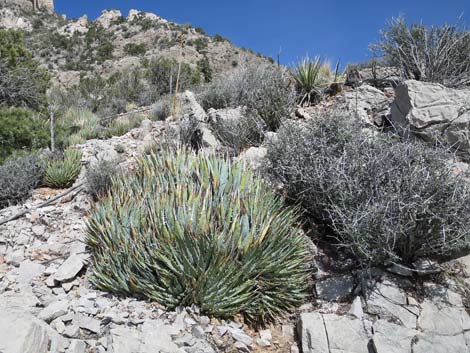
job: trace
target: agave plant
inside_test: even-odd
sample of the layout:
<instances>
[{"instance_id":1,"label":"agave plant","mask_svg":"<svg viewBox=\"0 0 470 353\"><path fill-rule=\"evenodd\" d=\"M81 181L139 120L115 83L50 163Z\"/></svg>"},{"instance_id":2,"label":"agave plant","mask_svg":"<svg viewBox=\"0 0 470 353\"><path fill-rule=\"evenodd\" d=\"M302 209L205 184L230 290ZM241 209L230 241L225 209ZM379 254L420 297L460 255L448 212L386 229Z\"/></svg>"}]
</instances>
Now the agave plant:
<instances>
[{"instance_id":1,"label":"agave plant","mask_svg":"<svg viewBox=\"0 0 470 353\"><path fill-rule=\"evenodd\" d=\"M303 105L309 104L318 100L322 93L321 89L333 83L337 83L341 76L339 73L339 61L336 65L335 70L331 69L331 64L327 61L322 60L318 55L313 60L306 55L293 69L292 74L297 86L297 89L301 96L300 100L300 104Z\"/></svg>"},{"instance_id":2,"label":"agave plant","mask_svg":"<svg viewBox=\"0 0 470 353\"><path fill-rule=\"evenodd\" d=\"M66 188L71 186L79 175L81 168L81 160L82 154L79 150L73 149L69 149L64 152L63 158L50 161L47 166L44 177L44 183L48 186L54 188Z\"/></svg>"},{"instance_id":3,"label":"agave plant","mask_svg":"<svg viewBox=\"0 0 470 353\"><path fill-rule=\"evenodd\" d=\"M136 174L116 176L108 196L100 200L87 222L87 243L92 251L92 282L100 289L120 294L144 297L171 308L195 304L200 306L203 312L224 317L240 313L253 322L271 321L301 304L305 296L308 280L306 268L308 257L304 238L297 227L297 210L284 207L282 199L275 195L269 185L240 164L234 164L218 157L177 151L143 156Z\"/></svg>"}]
</instances>

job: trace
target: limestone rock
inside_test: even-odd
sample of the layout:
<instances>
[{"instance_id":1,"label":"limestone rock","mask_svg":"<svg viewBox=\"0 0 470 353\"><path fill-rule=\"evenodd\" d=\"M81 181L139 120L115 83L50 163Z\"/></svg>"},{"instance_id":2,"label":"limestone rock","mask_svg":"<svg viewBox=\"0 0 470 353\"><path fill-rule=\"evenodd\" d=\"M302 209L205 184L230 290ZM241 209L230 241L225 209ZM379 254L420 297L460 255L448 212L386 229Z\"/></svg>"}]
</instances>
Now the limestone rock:
<instances>
[{"instance_id":1,"label":"limestone rock","mask_svg":"<svg viewBox=\"0 0 470 353\"><path fill-rule=\"evenodd\" d=\"M244 161L255 170L259 169L262 165L263 161L267 154L267 149L264 147L250 147L250 148L242 152L238 158L243 161Z\"/></svg>"},{"instance_id":2,"label":"limestone rock","mask_svg":"<svg viewBox=\"0 0 470 353\"><path fill-rule=\"evenodd\" d=\"M412 343L418 332L417 330L411 329L382 320L378 320L374 325L374 330L373 343L376 353L413 353L412 348Z\"/></svg>"},{"instance_id":3,"label":"limestone rock","mask_svg":"<svg viewBox=\"0 0 470 353\"><path fill-rule=\"evenodd\" d=\"M54 274L53 279L56 282L65 282L74 279L77 274L81 271L85 264L85 261L88 259L89 255L85 254L74 254L69 257L58 269L56 273Z\"/></svg>"},{"instance_id":4,"label":"limestone rock","mask_svg":"<svg viewBox=\"0 0 470 353\"><path fill-rule=\"evenodd\" d=\"M114 10L103 10L102 13L95 21L104 28L106 29L110 27L112 25L113 21L115 21L122 17L122 15L121 11L113 9Z\"/></svg>"},{"instance_id":5,"label":"limestone rock","mask_svg":"<svg viewBox=\"0 0 470 353\"><path fill-rule=\"evenodd\" d=\"M307 353L343 352L368 353L369 338L366 333L362 324L361 320L350 318L346 316L340 316L333 314L322 314L314 312L310 313L304 313L300 315L298 325L298 331L302 352Z\"/></svg>"},{"instance_id":6,"label":"limestone rock","mask_svg":"<svg viewBox=\"0 0 470 353\"><path fill-rule=\"evenodd\" d=\"M48 353L50 338L44 325L30 314L19 310L4 308L0 308L0 352L5 353Z\"/></svg>"},{"instance_id":7,"label":"limestone rock","mask_svg":"<svg viewBox=\"0 0 470 353\"><path fill-rule=\"evenodd\" d=\"M408 80L396 88L396 98L392 105L391 112L391 118L394 123L404 127L410 128L417 135L429 141L434 142L437 140L444 142L464 152L470 152L470 143L468 137L470 130L470 109L469 105L470 89L453 89L445 87L439 84L422 82L412 80Z\"/></svg>"},{"instance_id":8,"label":"limestone rock","mask_svg":"<svg viewBox=\"0 0 470 353\"><path fill-rule=\"evenodd\" d=\"M356 114L363 121L369 124L374 124L378 126L382 126L388 118L390 111L389 107L390 103L390 100L383 92L376 88L368 85L363 85L352 91L348 91L344 94L348 105L348 109Z\"/></svg>"}]
</instances>

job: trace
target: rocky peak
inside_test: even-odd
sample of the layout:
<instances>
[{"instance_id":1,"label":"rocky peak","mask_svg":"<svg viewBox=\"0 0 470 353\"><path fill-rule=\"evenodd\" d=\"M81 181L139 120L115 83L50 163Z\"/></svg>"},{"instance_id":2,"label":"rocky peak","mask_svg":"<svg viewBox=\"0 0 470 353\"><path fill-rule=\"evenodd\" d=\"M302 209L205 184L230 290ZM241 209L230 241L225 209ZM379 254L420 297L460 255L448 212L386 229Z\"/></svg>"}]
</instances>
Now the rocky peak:
<instances>
[{"instance_id":1,"label":"rocky peak","mask_svg":"<svg viewBox=\"0 0 470 353\"><path fill-rule=\"evenodd\" d=\"M44 10L48 11L49 12L54 12L54 1L52 0L0 0L0 7L11 6L18 6L25 9Z\"/></svg>"}]
</instances>

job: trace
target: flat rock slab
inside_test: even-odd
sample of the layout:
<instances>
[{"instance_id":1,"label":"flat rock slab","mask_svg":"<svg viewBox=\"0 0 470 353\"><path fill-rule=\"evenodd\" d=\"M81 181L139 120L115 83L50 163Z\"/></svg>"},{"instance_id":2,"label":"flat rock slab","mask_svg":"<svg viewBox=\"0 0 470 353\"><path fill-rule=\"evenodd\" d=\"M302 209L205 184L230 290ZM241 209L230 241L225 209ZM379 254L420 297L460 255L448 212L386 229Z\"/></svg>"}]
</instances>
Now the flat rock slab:
<instances>
[{"instance_id":1,"label":"flat rock slab","mask_svg":"<svg viewBox=\"0 0 470 353\"><path fill-rule=\"evenodd\" d=\"M376 353L414 353L412 350L412 345L413 341L419 332L416 330L411 329L382 320L378 320L373 326L374 330L373 343Z\"/></svg>"},{"instance_id":2,"label":"flat rock slab","mask_svg":"<svg viewBox=\"0 0 470 353\"><path fill-rule=\"evenodd\" d=\"M381 318L391 318L397 320L406 327L412 329L416 329L417 325L417 320L419 313L419 308L411 305L407 305L407 296L397 287L391 283L378 283L370 295L367 304L367 312L373 315L377 315Z\"/></svg>"},{"instance_id":3,"label":"flat rock slab","mask_svg":"<svg viewBox=\"0 0 470 353\"><path fill-rule=\"evenodd\" d=\"M0 352L5 353L48 353L50 341L46 327L43 323L30 314L19 310L4 308L0 308Z\"/></svg>"},{"instance_id":4,"label":"flat rock slab","mask_svg":"<svg viewBox=\"0 0 470 353\"><path fill-rule=\"evenodd\" d=\"M442 304L437 304L427 301L426 301L421 304L421 313L418 324L421 330L439 335L458 335L470 330L470 317L464 308L454 307Z\"/></svg>"},{"instance_id":5,"label":"flat rock slab","mask_svg":"<svg viewBox=\"0 0 470 353\"><path fill-rule=\"evenodd\" d=\"M313 312L311 313L304 313L300 315L298 325L298 333L303 353L323 353L327 352L344 353L352 352L357 353L369 353L368 347L370 339L365 331L361 320L355 319L345 316L340 316L333 314L322 314Z\"/></svg>"},{"instance_id":6,"label":"flat rock slab","mask_svg":"<svg viewBox=\"0 0 470 353\"><path fill-rule=\"evenodd\" d=\"M70 280L74 279L84 266L89 256L90 255L84 254L74 254L67 259L58 269L56 273L53 276L53 280L58 283L70 281Z\"/></svg>"},{"instance_id":7,"label":"flat rock slab","mask_svg":"<svg viewBox=\"0 0 470 353\"><path fill-rule=\"evenodd\" d=\"M420 335L416 341L413 345L413 353L466 353L470 352L470 347L467 345L465 337L462 333L459 335L452 336L432 335Z\"/></svg>"}]
</instances>

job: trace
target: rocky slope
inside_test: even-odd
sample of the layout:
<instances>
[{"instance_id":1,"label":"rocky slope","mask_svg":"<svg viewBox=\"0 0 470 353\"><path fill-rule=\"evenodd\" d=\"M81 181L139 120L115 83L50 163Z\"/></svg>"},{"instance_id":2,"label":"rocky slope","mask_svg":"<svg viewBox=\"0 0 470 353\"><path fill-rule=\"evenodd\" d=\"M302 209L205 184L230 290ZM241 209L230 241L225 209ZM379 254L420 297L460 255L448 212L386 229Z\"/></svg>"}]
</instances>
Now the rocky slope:
<instances>
[{"instance_id":1,"label":"rocky slope","mask_svg":"<svg viewBox=\"0 0 470 353\"><path fill-rule=\"evenodd\" d=\"M93 202L80 186L84 179L83 171L72 192L44 207L36 208L40 203L51 199L62 191L39 188L25 204L0 210L0 221L27 209L26 216L0 225L0 351L4 353L46 353L51 352L84 353L110 352L119 353L173 352L182 353L238 352L321 353L461 353L470 352L470 256L440 264L428 261L415 264L415 270L399 267L359 269L346 257L331 257L323 248L310 244L316 270L313 298L293 315L267 328L255 330L246 326L240 318L221 320L201 314L196 306L169 311L150 302L120 297L96 290L89 283L89 254L83 242L85 235L84 222ZM179 118L159 122L144 121L141 126L120 137L103 140L91 140L75 147L83 151L82 168L99 160L119 159L121 168L132 170L135 161L151 141L163 141L166 132L179 126ZM364 86L336 97L336 105L352 111L356 110L355 100L359 99L366 113L362 116L371 124L374 120L373 106L379 102L370 94L380 95L370 87ZM236 109L205 112L187 91L181 97L183 104L181 115L194 115L203 123L215 117L236 117L242 110ZM240 156L255 167L263 157L264 147L249 149ZM204 145L209 151L219 146L217 141L208 131L203 135ZM308 112L297 110L297 117L311 118ZM123 153L116 152L118 145Z\"/></svg>"},{"instance_id":2,"label":"rocky slope","mask_svg":"<svg viewBox=\"0 0 470 353\"><path fill-rule=\"evenodd\" d=\"M95 21L91 21L85 16L69 20L62 15L45 11L32 11L30 7L16 6L16 1L0 4L0 27L25 30L28 48L41 63L51 71L56 82L69 86L78 82L80 76L93 75L108 77L114 73L129 68L138 68L150 60L162 57L176 59L189 64L194 68L208 65L215 75L227 72L240 65L264 62L269 59L248 49L237 47L221 36L210 37L201 28L197 29L188 24L182 25L166 20L152 13L144 13L132 9L125 18L118 10L105 10Z\"/></svg>"}]
</instances>

